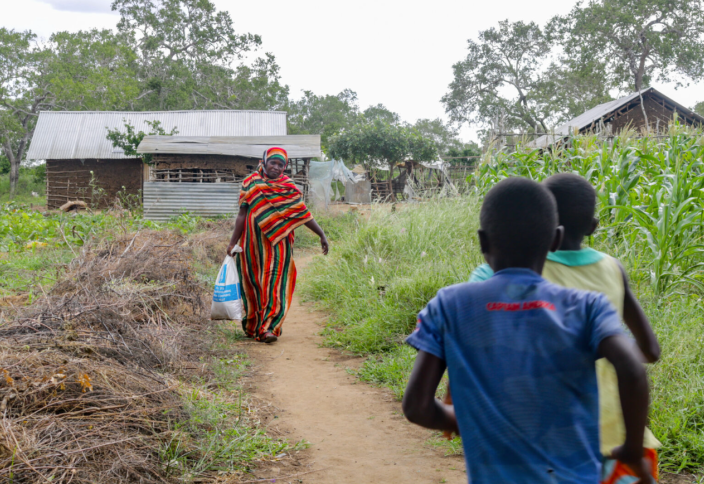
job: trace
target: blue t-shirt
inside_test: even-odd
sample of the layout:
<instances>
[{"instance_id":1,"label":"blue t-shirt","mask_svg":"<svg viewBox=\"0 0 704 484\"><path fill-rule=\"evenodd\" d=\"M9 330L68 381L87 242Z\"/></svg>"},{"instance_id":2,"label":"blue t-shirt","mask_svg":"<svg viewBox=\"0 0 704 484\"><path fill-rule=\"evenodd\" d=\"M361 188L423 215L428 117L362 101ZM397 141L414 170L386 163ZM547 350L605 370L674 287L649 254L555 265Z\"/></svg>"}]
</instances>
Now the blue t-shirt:
<instances>
[{"instance_id":1,"label":"blue t-shirt","mask_svg":"<svg viewBox=\"0 0 704 484\"><path fill-rule=\"evenodd\" d=\"M548 282L531 270L514 268L500 271L485 282L458 284L442 289L419 315L417 329L406 340L410 345L444 360L448 367L454 405L463 442L469 482L481 484L508 483L573 483L596 484L599 480L601 454L599 450L598 395L595 367L600 342L607 337L622 333L619 316L604 295L564 288Z\"/></svg>"}]
</instances>

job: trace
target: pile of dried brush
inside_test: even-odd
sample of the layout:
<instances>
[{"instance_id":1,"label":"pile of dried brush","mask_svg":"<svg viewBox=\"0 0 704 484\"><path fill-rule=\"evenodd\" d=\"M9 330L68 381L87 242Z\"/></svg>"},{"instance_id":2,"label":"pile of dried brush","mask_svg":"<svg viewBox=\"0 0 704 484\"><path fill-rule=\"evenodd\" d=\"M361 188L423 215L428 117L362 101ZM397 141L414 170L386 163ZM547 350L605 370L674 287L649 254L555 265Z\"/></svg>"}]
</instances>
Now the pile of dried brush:
<instances>
[{"instance_id":1,"label":"pile of dried brush","mask_svg":"<svg viewBox=\"0 0 704 484\"><path fill-rule=\"evenodd\" d=\"M179 375L185 361L197 359L199 338L192 336L206 324L204 289L192 275L191 263L192 251L184 237L175 233L148 231L86 249L73 261L62 281L32 305L0 316L0 482L28 483L53 482L79 483L168 482L159 459L159 450L169 438L171 420L179 417L182 411L177 388Z\"/></svg>"}]
</instances>

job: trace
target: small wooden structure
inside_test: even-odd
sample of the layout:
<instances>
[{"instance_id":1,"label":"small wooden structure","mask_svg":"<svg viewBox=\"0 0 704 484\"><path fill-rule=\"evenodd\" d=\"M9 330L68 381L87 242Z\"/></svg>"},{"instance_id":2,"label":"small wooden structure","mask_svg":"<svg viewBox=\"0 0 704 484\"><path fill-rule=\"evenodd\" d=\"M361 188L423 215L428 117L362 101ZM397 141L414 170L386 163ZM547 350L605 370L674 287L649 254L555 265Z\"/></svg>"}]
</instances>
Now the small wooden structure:
<instances>
[{"instance_id":1,"label":"small wooden structure","mask_svg":"<svg viewBox=\"0 0 704 484\"><path fill-rule=\"evenodd\" d=\"M146 136L137 149L138 153L152 155L153 164L149 170L149 176L144 185L144 217L151 220L164 220L185 212L205 216L234 214L237 210L240 186L244 178L255 171L266 149L277 146L286 150L289 157L289 164L286 172L306 195L308 187L308 172L310 159L322 156L320 135L294 135L290 136L247 136L235 137L221 136L199 137L171 136Z\"/></svg>"},{"instance_id":2,"label":"small wooden structure","mask_svg":"<svg viewBox=\"0 0 704 484\"><path fill-rule=\"evenodd\" d=\"M628 127L638 129L647 129L652 133L664 132L676 113L680 122L687 125L704 125L704 117L681 105L658 91L651 87L638 92L632 93L619 99L598 105L555 129L553 134L543 135L528 144L528 147L539 148L545 148L566 138L576 132L581 133L591 132L608 135L615 134Z\"/></svg>"},{"instance_id":3,"label":"small wooden structure","mask_svg":"<svg viewBox=\"0 0 704 484\"><path fill-rule=\"evenodd\" d=\"M144 182L148 182L149 174L140 158L127 156L122 149L113 147L111 142L107 139L108 129L125 131L125 122L135 127L135 131L149 132L151 128L146 122L159 121L163 129L168 132L175 128L181 136L267 136L287 134L287 112L212 110L205 111L125 112L61 112L57 111L41 112L27 155L27 159L37 161L45 160L47 169L47 208L57 208L70 200L82 200L93 206L103 207L111 205L118 196L130 196L140 199Z\"/></svg>"}]
</instances>

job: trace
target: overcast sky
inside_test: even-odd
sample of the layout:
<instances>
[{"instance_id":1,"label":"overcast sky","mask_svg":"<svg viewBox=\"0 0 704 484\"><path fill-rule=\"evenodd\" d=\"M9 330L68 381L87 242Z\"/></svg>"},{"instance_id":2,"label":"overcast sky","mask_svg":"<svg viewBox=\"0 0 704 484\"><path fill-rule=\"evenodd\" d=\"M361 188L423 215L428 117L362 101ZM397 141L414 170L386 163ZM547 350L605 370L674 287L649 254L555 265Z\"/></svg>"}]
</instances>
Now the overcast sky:
<instances>
[{"instance_id":1,"label":"overcast sky","mask_svg":"<svg viewBox=\"0 0 704 484\"><path fill-rule=\"evenodd\" d=\"M345 2L314 0L279 0L251 1L213 0L217 7L230 11L237 31L260 34L263 39L262 52L273 52L281 68L283 82L290 85L292 97L300 97L302 90L311 90L318 94L335 94L346 88L356 91L362 108L379 103L400 114L405 121L413 122L420 118L446 117L440 100L452 79L451 65L465 57L466 40L503 19L544 22L554 15L567 13L576 2L572 0L543 0L528 2L524 0L466 1L449 0L419 1L384 0ZM115 27L119 17L110 11L111 0L0 0L0 25L19 30L30 29L45 38L55 31ZM675 91L674 86L656 85L664 93L689 108L704 98L704 83ZM466 128L461 131L465 138L473 138L474 130Z\"/></svg>"}]
</instances>

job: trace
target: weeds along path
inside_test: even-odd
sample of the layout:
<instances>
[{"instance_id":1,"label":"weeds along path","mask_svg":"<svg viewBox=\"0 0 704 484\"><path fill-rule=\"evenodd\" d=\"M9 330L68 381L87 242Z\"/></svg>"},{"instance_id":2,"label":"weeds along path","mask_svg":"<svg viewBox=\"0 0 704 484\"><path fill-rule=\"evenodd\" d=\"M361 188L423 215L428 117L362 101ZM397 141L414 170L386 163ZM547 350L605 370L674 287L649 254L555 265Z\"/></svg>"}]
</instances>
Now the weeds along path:
<instances>
[{"instance_id":1,"label":"weeds along path","mask_svg":"<svg viewBox=\"0 0 704 484\"><path fill-rule=\"evenodd\" d=\"M313 312L295 296L284 326L283 336L273 346L254 343L247 347L249 355L258 363L254 392L261 400L269 402L278 409L276 416L268 421L268 428L278 428L292 441L304 439L312 444L307 451L311 473L299 477L295 482L319 483L466 483L463 458L459 457L445 457L426 443L431 433L408 423L401 413L400 403L394 400L387 391L375 388L361 382L347 373L346 368L358 365L361 359L344 357L336 351L321 347L320 324L326 316L319 312ZM297 259L299 277L305 277L305 268L310 256Z\"/></svg>"}]
</instances>

